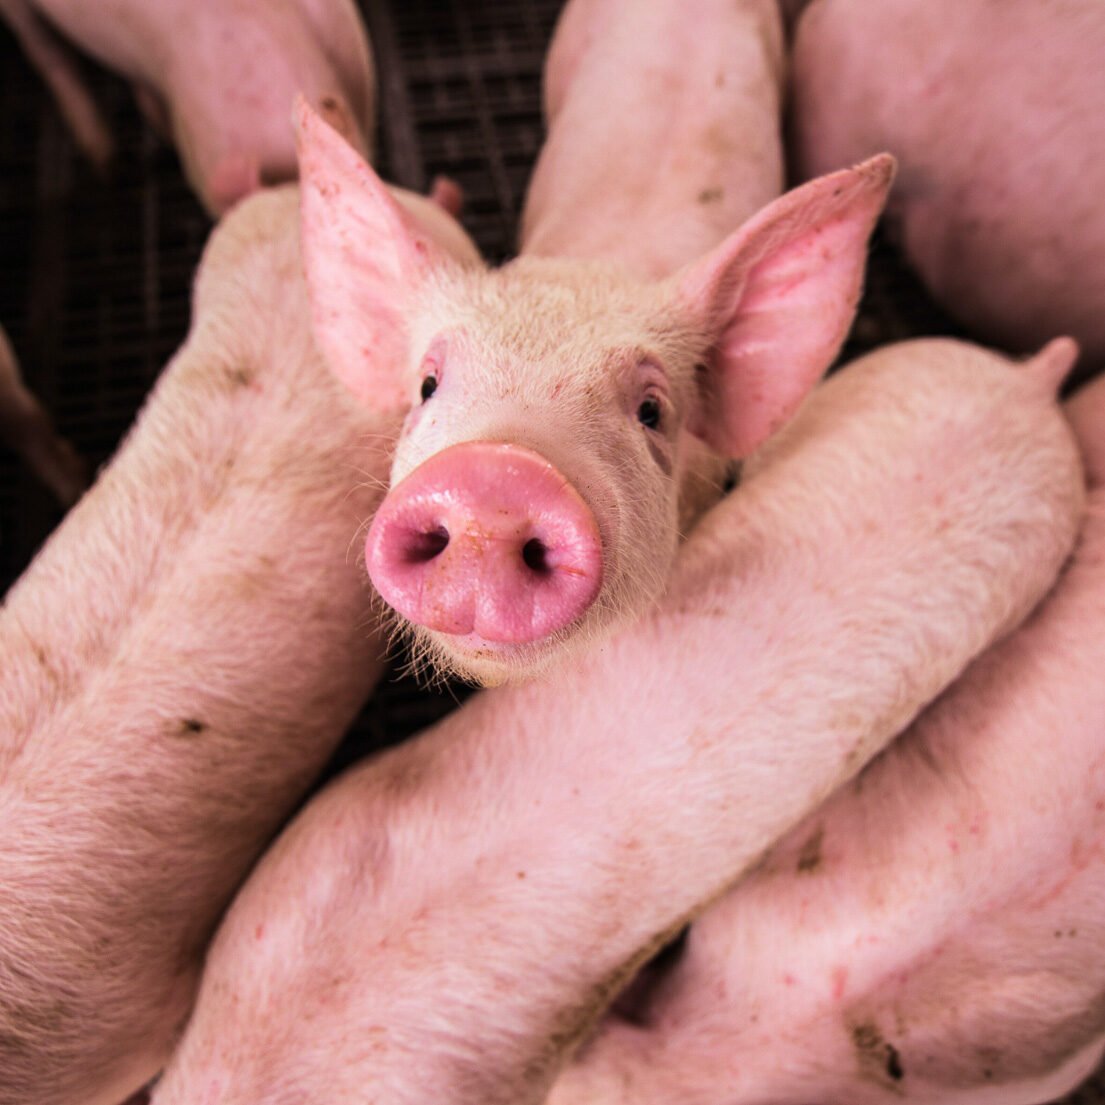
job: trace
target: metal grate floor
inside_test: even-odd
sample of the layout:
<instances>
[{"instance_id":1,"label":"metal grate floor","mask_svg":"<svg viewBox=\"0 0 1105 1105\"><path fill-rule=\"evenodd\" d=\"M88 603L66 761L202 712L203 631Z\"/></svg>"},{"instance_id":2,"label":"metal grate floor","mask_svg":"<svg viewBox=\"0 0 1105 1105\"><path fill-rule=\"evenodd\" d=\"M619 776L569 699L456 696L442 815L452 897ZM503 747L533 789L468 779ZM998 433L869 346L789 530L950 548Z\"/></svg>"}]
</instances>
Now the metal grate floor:
<instances>
[{"instance_id":1,"label":"metal grate floor","mask_svg":"<svg viewBox=\"0 0 1105 1105\"><path fill-rule=\"evenodd\" d=\"M0 317L22 361L27 382L51 411L61 431L95 467L112 455L154 380L187 331L191 277L211 224L181 178L175 155L146 125L125 83L88 63L84 68L119 144L111 179L100 180L74 148L55 107L4 25L0 24L0 241ZM384 175L406 187L424 191L436 174L447 174L462 186L465 196L464 222L488 258L497 262L513 254L518 215L542 133L540 94L542 60L562 0L360 0L376 51L381 107L378 166ZM884 341L956 330L928 301L885 242L875 245L866 299L844 356L851 357ZM0 448L0 595L15 580L62 516L50 496L5 449ZM449 710L465 692L457 687L430 694L403 679L387 682L361 715L331 767L334 771L368 751L422 728ZM1071 1105L1105 1102L1105 1079L1099 1078L1066 1100Z\"/></svg>"}]
</instances>

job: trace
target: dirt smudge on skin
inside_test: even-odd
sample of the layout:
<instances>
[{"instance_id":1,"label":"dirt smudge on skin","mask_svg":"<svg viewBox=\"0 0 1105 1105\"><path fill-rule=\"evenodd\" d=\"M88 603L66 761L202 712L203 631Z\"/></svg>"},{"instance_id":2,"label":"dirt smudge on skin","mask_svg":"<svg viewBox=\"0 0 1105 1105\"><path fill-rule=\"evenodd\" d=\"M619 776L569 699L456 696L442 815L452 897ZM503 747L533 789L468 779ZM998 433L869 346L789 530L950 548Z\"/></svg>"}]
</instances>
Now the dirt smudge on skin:
<instances>
[{"instance_id":1,"label":"dirt smudge on skin","mask_svg":"<svg viewBox=\"0 0 1105 1105\"><path fill-rule=\"evenodd\" d=\"M893 1044L885 1040L875 1022L870 1019L851 1026L851 1036L861 1077L901 1094L901 1083L905 1076L905 1072L899 1051Z\"/></svg>"},{"instance_id":2,"label":"dirt smudge on skin","mask_svg":"<svg viewBox=\"0 0 1105 1105\"><path fill-rule=\"evenodd\" d=\"M819 870L823 860L822 848L824 837L824 826L819 826L803 845L799 853L795 870L800 874L809 874Z\"/></svg>"}]
</instances>

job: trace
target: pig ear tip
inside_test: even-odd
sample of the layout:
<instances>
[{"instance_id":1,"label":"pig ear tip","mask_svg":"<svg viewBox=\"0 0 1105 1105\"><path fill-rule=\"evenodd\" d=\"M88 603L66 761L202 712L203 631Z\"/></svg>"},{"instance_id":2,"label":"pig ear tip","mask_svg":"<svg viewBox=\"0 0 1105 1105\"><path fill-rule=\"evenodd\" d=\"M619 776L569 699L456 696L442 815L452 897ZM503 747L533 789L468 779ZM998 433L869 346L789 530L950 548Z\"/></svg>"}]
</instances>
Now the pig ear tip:
<instances>
[{"instance_id":1,"label":"pig ear tip","mask_svg":"<svg viewBox=\"0 0 1105 1105\"><path fill-rule=\"evenodd\" d=\"M871 157L856 167L875 179L879 184L888 184L893 181L897 171L898 162L894 155L885 151Z\"/></svg>"},{"instance_id":2,"label":"pig ear tip","mask_svg":"<svg viewBox=\"0 0 1105 1105\"><path fill-rule=\"evenodd\" d=\"M309 101L301 90L295 94L293 105L293 122L297 136L301 136L314 126L317 116Z\"/></svg>"}]
</instances>

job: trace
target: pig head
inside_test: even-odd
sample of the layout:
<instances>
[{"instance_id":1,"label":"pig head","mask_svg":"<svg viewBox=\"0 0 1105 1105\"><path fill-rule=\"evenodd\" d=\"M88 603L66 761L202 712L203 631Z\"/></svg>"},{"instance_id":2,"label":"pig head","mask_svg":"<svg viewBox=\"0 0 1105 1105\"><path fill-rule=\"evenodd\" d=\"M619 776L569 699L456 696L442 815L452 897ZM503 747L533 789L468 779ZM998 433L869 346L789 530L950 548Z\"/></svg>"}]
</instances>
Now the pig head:
<instances>
[{"instance_id":1,"label":"pig head","mask_svg":"<svg viewBox=\"0 0 1105 1105\"><path fill-rule=\"evenodd\" d=\"M391 471L392 487L367 537L366 558L372 581L414 635L415 647L436 667L490 684L538 673L563 647L592 639L616 620L638 614L663 591L679 538L681 488L697 450L705 448L728 457L744 457L788 419L833 358L849 326L860 291L867 238L890 185L893 162L886 156L813 182L770 205L708 254L664 281L642 282L612 263L523 257L499 270L459 269L411 226L359 155L304 105L300 105L302 244L316 336L332 368L356 395L406 413Z\"/></svg>"}]
</instances>

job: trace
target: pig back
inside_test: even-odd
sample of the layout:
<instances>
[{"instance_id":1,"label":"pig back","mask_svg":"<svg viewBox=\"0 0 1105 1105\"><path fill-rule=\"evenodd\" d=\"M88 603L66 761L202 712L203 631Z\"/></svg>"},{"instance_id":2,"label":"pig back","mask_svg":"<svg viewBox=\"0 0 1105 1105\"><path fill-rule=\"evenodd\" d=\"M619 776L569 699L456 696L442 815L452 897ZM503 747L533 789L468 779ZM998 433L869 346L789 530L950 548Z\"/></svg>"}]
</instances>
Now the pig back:
<instances>
[{"instance_id":1,"label":"pig back","mask_svg":"<svg viewBox=\"0 0 1105 1105\"><path fill-rule=\"evenodd\" d=\"M388 425L335 384L313 346L298 259L297 197L291 188L250 198L214 233L196 283L194 324L113 461L12 588L0 615L0 997L0 1101L7 1105L76 1100L112 1104L156 1071L189 1004L205 939L243 873L325 761L377 677L381 664L369 593L350 539L376 508Z\"/></svg>"},{"instance_id":2,"label":"pig back","mask_svg":"<svg viewBox=\"0 0 1105 1105\"><path fill-rule=\"evenodd\" d=\"M817 0L799 23L792 65L793 153L801 175L816 175L885 148L899 158L899 176L887 210L890 224L934 298L978 337L1024 353L1059 333L1072 334L1095 363L1105 356L1105 320L1099 308L1105 294L1105 224L1099 201L1105 182L1098 151L1105 145L1105 123L1097 106L1105 89L1099 62L1105 48L1105 8L1092 0L1013 0L1000 4L979 0L896 0L872 5L858 0Z\"/></svg>"}]
</instances>

